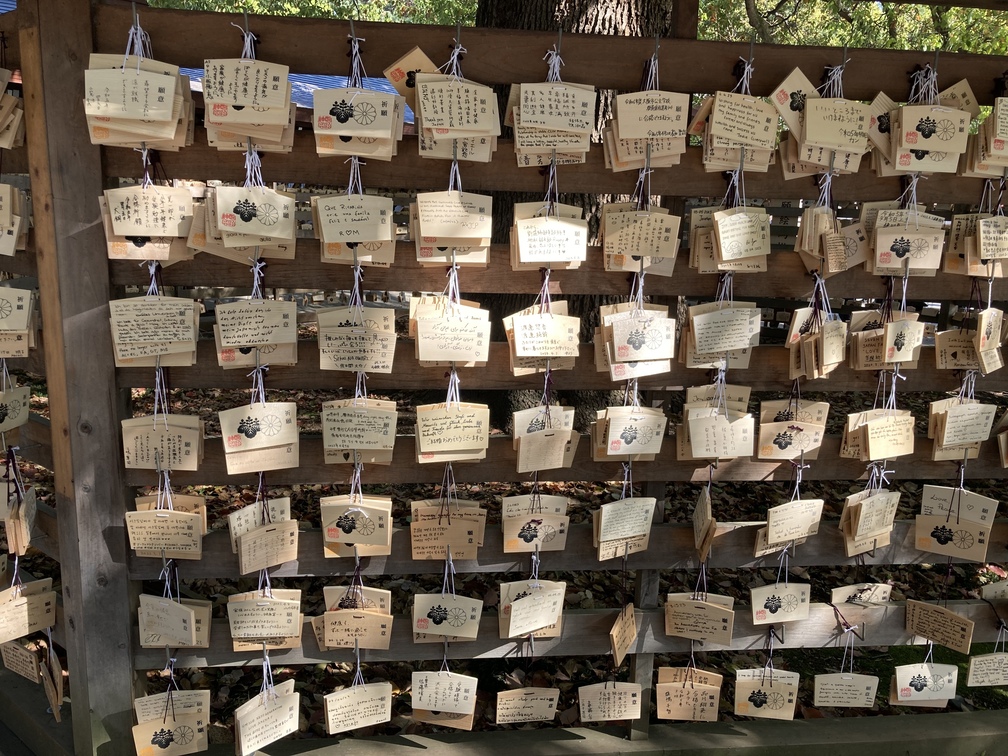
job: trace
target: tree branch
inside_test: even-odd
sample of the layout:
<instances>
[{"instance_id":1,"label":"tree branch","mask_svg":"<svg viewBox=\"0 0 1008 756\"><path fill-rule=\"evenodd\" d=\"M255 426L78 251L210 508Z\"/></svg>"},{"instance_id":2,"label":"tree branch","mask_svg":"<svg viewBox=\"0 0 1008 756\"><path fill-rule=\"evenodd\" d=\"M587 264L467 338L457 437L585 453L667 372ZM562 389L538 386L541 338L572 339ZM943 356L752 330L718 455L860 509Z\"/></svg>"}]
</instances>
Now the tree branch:
<instances>
[{"instance_id":1,"label":"tree branch","mask_svg":"<svg viewBox=\"0 0 1008 756\"><path fill-rule=\"evenodd\" d=\"M774 39L771 29L765 18L760 13L756 6L755 0L745 0L745 5L747 18L751 26L756 32L761 43L773 43Z\"/></svg>"}]
</instances>

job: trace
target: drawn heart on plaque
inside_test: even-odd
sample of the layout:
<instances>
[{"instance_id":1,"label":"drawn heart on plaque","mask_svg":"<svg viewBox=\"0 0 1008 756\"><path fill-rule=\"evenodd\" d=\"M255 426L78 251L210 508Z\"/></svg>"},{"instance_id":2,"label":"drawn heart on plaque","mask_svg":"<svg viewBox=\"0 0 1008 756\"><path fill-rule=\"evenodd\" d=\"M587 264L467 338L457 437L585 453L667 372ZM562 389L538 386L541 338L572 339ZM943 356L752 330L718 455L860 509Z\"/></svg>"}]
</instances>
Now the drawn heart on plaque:
<instances>
[{"instance_id":1,"label":"drawn heart on plaque","mask_svg":"<svg viewBox=\"0 0 1008 756\"><path fill-rule=\"evenodd\" d=\"M350 452L344 452L343 455L344 461L349 461L351 455Z\"/></svg>"}]
</instances>

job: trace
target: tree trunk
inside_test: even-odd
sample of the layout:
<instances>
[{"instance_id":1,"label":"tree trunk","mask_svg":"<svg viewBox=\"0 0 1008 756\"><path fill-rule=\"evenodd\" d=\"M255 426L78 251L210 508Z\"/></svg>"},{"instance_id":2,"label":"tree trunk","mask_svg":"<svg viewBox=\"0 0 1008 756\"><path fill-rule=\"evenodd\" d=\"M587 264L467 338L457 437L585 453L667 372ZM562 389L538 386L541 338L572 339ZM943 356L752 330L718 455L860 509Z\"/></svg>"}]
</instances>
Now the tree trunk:
<instances>
[{"instance_id":1,"label":"tree trunk","mask_svg":"<svg viewBox=\"0 0 1008 756\"><path fill-rule=\"evenodd\" d=\"M553 30L562 28L565 32L636 36L668 35L671 29L673 0L557 0L480 0L477 7L476 26L533 30Z\"/></svg>"}]
</instances>

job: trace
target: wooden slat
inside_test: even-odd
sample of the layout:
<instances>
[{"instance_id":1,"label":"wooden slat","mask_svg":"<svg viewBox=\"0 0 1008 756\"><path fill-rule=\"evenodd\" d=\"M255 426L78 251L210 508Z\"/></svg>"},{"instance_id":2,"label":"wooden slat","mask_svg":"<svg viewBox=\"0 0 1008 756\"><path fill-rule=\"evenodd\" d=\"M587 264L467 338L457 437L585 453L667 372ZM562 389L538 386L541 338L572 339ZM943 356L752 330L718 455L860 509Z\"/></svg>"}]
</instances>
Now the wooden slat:
<instances>
[{"instance_id":1,"label":"wooden slat","mask_svg":"<svg viewBox=\"0 0 1008 756\"><path fill-rule=\"evenodd\" d=\"M30 234L28 249L19 251L14 256L0 256L0 270L15 276L24 277L37 277L37 262L33 244L33 240Z\"/></svg>"},{"instance_id":2,"label":"wooden slat","mask_svg":"<svg viewBox=\"0 0 1008 756\"><path fill-rule=\"evenodd\" d=\"M57 723L47 711L48 703L41 683L34 684L6 669L0 669L0 719L32 753L50 756L69 756L73 754L72 714L70 704L64 704L61 713L61 722ZM10 744L13 754L22 753L14 744ZM8 745L5 741L5 751Z\"/></svg>"},{"instance_id":3,"label":"wooden slat","mask_svg":"<svg viewBox=\"0 0 1008 756\"><path fill-rule=\"evenodd\" d=\"M327 390L352 386L353 373L319 370L318 341L300 341L298 345L298 364L290 367L270 366L268 387L279 389ZM218 367L214 343L209 340L200 340L196 366L168 368L169 384L173 389L198 388L246 389L250 383L245 370L224 370ZM372 391L429 389L444 382L444 368L421 367L414 356L414 341L404 339L397 342L394 370L391 374L368 374L368 388ZM510 372L507 342L492 342L486 368L460 371L463 389L515 390L542 387L542 375L515 377ZM731 381L749 386L755 391L779 391L788 385L788 351L783 345L756 347L748 369L731 371ZM552 372L554 389L562 390L619 389L623 384L609 380L609 374L595 371L592 345L582 344L574 370ZM905 371L906 380L898 386L901 392L956 390L961 384L952 371L936 370L933 347L922 348L918 369ZM802 382L804 390L822 392L874 391L877 385L877 372L855 371L843 364L826 378ZM674 361L671 372L639 379L640 389L699 384L706 381L707 371L688 368ZM118 386L152 388L154 384L153 370L140 368L121 368L117 370ZM984 391L1008 391L1008 371L1001 370L982 378L977 387Z\"/></svg>"},{"instance_id":4,"label":"wooden slat","mask_svg":"<svg viewBox=\"0 0 1008 756\"><path fill-rule=\"evenodd\" d=\"M37 512L35 526L31 542L31 546L39 550L50 558L58 562L60 557L58 533L58 523L56 517L55 509L45 504L40 503L37 507Z\"/></svg>"},{"instance_id":5,"label":"wooden slat","mask_svg":"<svg viewBox=\"0 0 1008 756\"><path fill-rule=\"evenodd\" d=\"M364 184L368 188L443 190L448 182L449 162L419 157L415 136L404 138L393 161L369 161L362 171ZM295 134L293 151L288 154L266 154L262 156L263 175L271 181L345 187L347 172L341 162L317 157L312 132L300 131ZM460 169L466 191L489 191L542 192L543 177L539 170L517 167L511 140L500 139L491 163L460 162ZM202 130L194 145L178 152L161 152L161 161L168 177L244 181L245 173L242 153L221 153L205 144ZM653 170L650 186L654 195L681 197L721 197L727 189L723 173L703 170L700 147L689 147L680 165ZM605 168L601 145L594 144L584 164L563 166L558 176L561 194L569 191L598 194L632 194L638 173L631 171L615 173ZM834 200L891 200L901 195L900 177L878 178L867 164L867 157L858 174L837 176L832 183ZM746 172L746 191L748 197L789 199L800 195L817 196L818 189L813 178L782 181L779 165L764 173ZM979 203L984 180L943 174L934 181L920 182L917 195L921 202ZM106 176L141 178L141 163L130 149L106 148Z\"/></svg>"},{"instance_id":6,"label":"wooden slat","mask_svg":"<svg viewBox=\"0 0 1008 756\"><path fill-rule=\"evenodd\" d=\"M266 283L270 287L348 289L352 284L352 266L322 263L317 240L298 239L295 260L268 260ZM736 299L772 297L805 299L812 294L813 280L796 254L783 252L772 254L766 273L735 275L734 292ZM364 287L373 290L443 291L445 266L423 267L416 262L415 244L398 243L395 262L390 269L364 268ZM492 245L487 269L461 269L460 284L464 293L534 293L542 285L539 271L511 271L507 245ZM216 286L250 288L249 266L200 252L193 260L176 263L163 270L164 284L172 286ZM589 248L587 261L577 270L554 271L550 281L554 298L569 294L628 294L631 275L605 271L600 248ZM688 251L680 252L673 277L647 276L645 286L647 295L703 297L711 299L716 295L717 275L702 275L688 267ZM916 277L909 280L908 297L912 300L939 301L967 301L970 295L970 277L941 274L934 277ZM826 286L832 298L883 297L885 280L860 268L830 277ZM145 269L130 261L110 261L112 285L147 285L149 277ZM1008 298L1008 279L995 279L994 298Z\"/></svg>"},{"instance_id":7,"label":"wooden slat","mask_svg":"<svg viewBox=\"0 0 1008 756\"><path fill-rule=\"evenodd\" d=\"M8 368L12 370L23 370L34 375L45 376L46 373L45 366L44 336L41 330L38 334L37 348L29 351L28 357L24 358L12 358L7 360Z\"/></svg>"},{"instance_id":8,"label":"wooden slat","mask_svg":"<svg viewBox=\"0 0 1008 756\"><path fill-rule=\"evenodd\" d=\"M349 67L342 46L350 30L348 21L249 16L249 27L259 38L257 58L288 64L293 72L346 75ZM242 22L241 14L184 12L145 8L142 22L160 59L184 66L201 68L205 57L237 57L241 49L240 35L229 24ZM489 84L544 80L546 71L541 57L555 42L557 33L464 27L461 42L468 49L461 67L468 78ZM591 82L600 88L633 90L639 87L643 64L654 52L654 39L583 34L563 34L564 79ZM706 92L734 88L733 63L741 56L749 57L749 44L661 38L660 74L663 86L675 91ZM848 98L870 100L881 89L896 99L904 99L910 87L906 74L917 64L931 63L934 54L914 51L850 49L843 88ZM439 65L447 59L456 30L454 26L390 25L357 22L356 33L367 41L361 48L366 69L376 74L415 46L419 46ZM816 81L825 66L837 66L843 54L841 48L774 45L760 45L756 50L752 93L766 96L796 65ZM942 53L939 70L941 88L967 76L981 105L993 103L994 83L1008 65L1008 57ZM122 52L131 22L130 5L100 3L94 8L95 48L101 52ZM318 55L320 40L339 40L340 54Z\"/></svg>"},{"instance_id":9,"label":"wooden slat","mask_svg":"<svg viewBox=\"0 0 1008 756\"><path fill-rule=\"evenodd\" d=\"M0 158L0 169L5 174L25 174L29 172L28 152L26 147L21 147L8 150L2 150L2 158Z\"/></svg>"},{"instance_id":10,"label":"wooden slat","mask_svg":"<svg viewBox=\"0 0 1008 756\"><path fill-rule=\"evenodd\" d=\"M300 467L266 473L270 485L289 485L348 481L350 465L324 465L321 437L303 437L300 442ZM388 484L441 482L444 465L417 463L413 437L399 437L396 442L394 462L391 466L369 466L367 482ZM528 475L516 473L516 456L510 437L490 438L487 458L481 462L453 465L457 482L506 481L527 481ZM708 464L694 461L676 461L674 439L668 437L655 461L633 463L634 480L703 481L708 480ZM204 460L198 472L173 471L172 482L177 485L252 485L258 478L252 474L229 476L226 471L223 448L218 439L208 439ZM858 480L866 477L865 462L838 458L839 436L826 436L817 460L806 460L811 466L804 474L804 480ZM738 458L721 461L714 473L714 481L790 481L792 474L791 463ZM540 480L623 480L621 462L592 462L587 438L581 440L572 467L540 472ZM890 479L912 479L920 476L923 468L931 480L958 477L958 462L931 462L932 441L918 437L914 454L898 458L892 464L895 471ZM1002 478L1007 475L999 463L996 444L988 443L977 460L970 460L964 475L969 479ZM126 484L132 486L150 485L150 471L127 469L125 476Z\"/></svg>"},{"instance_id":11,"label":"wooden slat","mask_svg":"<svg viewBox=\"0 0 1008 756\"><path fill-rule=\"evenodd\" d=\"M125 501L119 458L121 447L117 417L119 407L108 328L109 285L101 221L95 199L102 190L100 150L89 143L83 111L83 65L92 49L91 4L86 0L27 0L19 5L22 62L42 319L48 329L45 341L49 407L56 445L53 450L66 632L64 640L70 676L70 696L74 703L74 751L81 754L99 751L110 756L131 753L133 670L124 630L130 626L133 613L125 559L124 515Z\"/></svg>"},{"instance_id":12,"label":"wooden slat","mask_svg":"<svg viewBox=\"0 0 1008 756\"><path fill-rule=\"evenodd\" d=\"M716 724L658 723L651 726L648 740L626 741L624 728L612 726L521 729L466 732L445 729L431 734L408 734L322 741L314 739L285 739L269 746L269 756L332 756L336 753L351 753L355 756L412 756L423 751L441 756L471 756L475 753L511 753L527 756L556 756L560 754L620 754L624 756L807 756L814 753L835 754L855 753L859 756L889 756L919 753L939 753L943 756L972 756L998 753L1007 731L1003 710L959 712L953 707L947 717L942 709L910 716L823 717L794 721L737 719ZM233 749L230 745L210 745L207 756L231 756Z\"/></svg>"},{"instance_id":13,"label":"wooden slat","mask_svg":"<svg viewBox=\"0 0 1008 756\"><path fill-rule=\"evenodd\" d=\"M628 570L689 570L698 568L691 526L677 523L659 523L652 526L651 549L627 556ZM720 523L708 564L710 568L740 568L777 566L777 555L757 559L753 557L756 528L763 523ZM560 572L622 569L622 558L598 562L596 548L592 546L591 527L586 524L575 524L570 527L566 548L561 552L543 552L542 558L543 569ZM231 552L230 539L225 531L214 531L204 537L203 560L177 560L180 578L184 580L210 578L237 579L239 575L237 555ZM439 574L444 570L442 561L413 561L411 557L409 529L396 528L393 535L391 555L382 557L361 557L361 571L366 576L421 574ZM299 558L270 571L273 577L330 576L345 573L349 559L326 559L323 555L321 530L309 529L299 533ZM529 554L503 553L502 532L498 522L487 527L483 545L476 560L455 560L458 573L497 573L528 570ZM835 522L825 521L817 535L793 549L790 565L796 567L854 564L845 554L842 536ZM944 558L917 550L914 546L914 521L898 520L894 525L890 544L864 556L864 564L895 565L929 564ZM987 556L988 563L1008 562L1008 522L998 521L994 528ZM163 568L159 559L139 558L131 554L129 561L130 578L134 580L155 580Z\"/></svg>"},{"instance_id":14,"label":"wooden slat","mask_svg":"<svg viewBox=\"0 0 1008 756\"><path fill-rule=\"evenodd\" d=\"M20 428L18 434L18 455L49 470L53 469L53 457L51 431L51 427L48 419L36 413L30 413L28 423Z\"/></svg>"},{"instance_id":15,"label":"wooden slat","mask_svg":"<svg viewBox=\"0 0 1008 756\"><path fill-rule=\"evenodd\" d=\"M608 633L616 617L616 609L565 610L562 637L554 639L536 639L536 656L601 656L610 653ZM925 639L911 636L905 629L905 605L894 603L886 606L845 609L845 618L865 630L865 641L855 638L854 643L861 648L926 643ZM831 606L812 603L808 619L786 626L782 643L775 643L776 648L841 648L843 633ZM176 664L181 667L241 666L261 663L261 653L237 654L233 652L227 619L212 620L209 649L176 649ZM498 658L515 657L524 640L500 640L497 614L484 613L481 619L479 637L473 641L449 643L448 659ZM401 660L441 660L444 651L443 644L413 644L410 617L396 615L392 630L392 638L389 650L361 650L361 663ZM630 653L688 653L691 648L690 640L665 636L663 610L638 610L638 638ZM296 665L353 661L353 649L320 652L307 617L302 632L302 649L269 652L272 665ZM758 651L764 649L768 634L767 626L753 626L748 607L737 605L731 646L707 643L703 651ZM976 622L973 643L993 642L997 636L997 625L991 619L991 608L981 601L949 602L948 608ZM164 649L135 649L135 661L137 670L161 668L164 664Z\"/></svg>"}]
</instances>

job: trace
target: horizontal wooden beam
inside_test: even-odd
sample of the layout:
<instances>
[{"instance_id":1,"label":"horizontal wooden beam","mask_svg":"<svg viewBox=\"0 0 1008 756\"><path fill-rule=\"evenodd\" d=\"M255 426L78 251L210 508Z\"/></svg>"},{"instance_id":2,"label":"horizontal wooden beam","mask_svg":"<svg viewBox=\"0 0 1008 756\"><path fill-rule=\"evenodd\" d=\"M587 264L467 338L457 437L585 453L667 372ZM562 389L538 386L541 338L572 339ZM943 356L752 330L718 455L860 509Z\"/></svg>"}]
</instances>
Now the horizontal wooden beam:
<instances>
[{"instance_id":1,"label":"horizontal wooden beam","mask_svg":"<svg viewBox=\"0 0 1008 756\"><path fill-rule=\"evenodd\" d=\"M387 162L370 160L362 170L364 184L367 188L441 190L447 186L450 162L420 158L415 135L404 137L395 158ZM347 170L340 160L318 158L312 132L304 130L296 132L291 154L269 153L262 156L262 174L270 181L344 187L347 180ZM459 162L465 190L478 192L505 191L542 193L543 175L538 169L517 167L512 140L500 139L491 163ZM244 160L241 152L221 153L199 140L195 144L180 151L159 153L167 177L205 180L242 181L245 177ZM705 172L699 147L689 147L679 166L655 169L651 176L651 194L676 197L722 197L727 186L722 172ZM558 172L560 192L630 195L636 183L637 171L613 172L605 167L601 144L593 144L584 164L562 166ZM835 201L893 200L901 195L900 177L878 178L869 167L866 159L859 172L834 178L832 189ZM818 190L814 177L783 181L777 164L764 173L746 171L746 192L749 197L790 199L796 196L817 197ZM948 175L918 184L918 200L925 203L978 203L984 180ZM129 178L142 178L142 165L133 151L120 148L105 148L105 176Z\"/></svg>"},{"instance_id":2,"label":"horizontal wooden beam","mask_svg":"<svg viewBox=\"0 0 1008 756\"><path fill-rule=\"evenodd\" d=\"M270 287L321 290L348 289L353 285L352 266L322 263L318 241L298 238L294 260L268 260L265 282ZM811 295L814 283L797 254L782 251L771 255L766 273L734 275L734 294L737 299L768 297L806 299ZM370 290L442 291L444 287L445 266L421 266L417 260L414 243L399 243L392 268L364 268L363 286ZM512 271L507 245L492 245L486 269L461 269L459 277L463 293L536 293L541 286L540 271ZM207 286L251 288L251 276L248 265L200 252L190 261L178 262L162 270L165 285L186 287ZM586 262L576 270L557 270L550 276L553 298L576 294L606 294L627 296L630 286L630 274L605 271L600 247L591 247ZM713 299L717 288L717 274L700 274L688 266L688 252L683 249L678 257L674 277L646 276L645 293L651 296L680 295ZM933 277L914 277L909 281L908 296L913 301L967 301L970 297L970 277L940 274ZM883 298L885 279L858 268L828 278L827 288L832 298ZM109 261L112 285L147 286L149 274L132 261ZM1008 279L994 279L994 299L1008 298Z\"/></svg>"},{"instance_id":3,"label":"horizontal wooden beam","mask_svg":"<svg viewBox=\"0 0 1008 756\"><path fill-rule=\"evenodd\" d=\"M342 50L350 28L348 21L307 18L248 16L249 27L260 39L256 53L260 59L284 63L298 73L347 75L348 61ZM242 15L145 8L142 22L160 59L183 66L202 68L204 58L239 56L242 39L230 23L242 24ZM542 56L556 41L555 31L521 31L465 27L460 40L467 50L461 66L467 78L489 84L544 81L547 70ZM564 80L590 83L600 88L630 91L639 87L643 65L653 55L655 39L585 34L563 35ZM659 75L665 89L687 92L711 92L735 87L734 62L741 56L749 57L750 44L661 38ZM356 34L367 40L361 48L366 69L376 75L417 45L438 65L447 60L456 31L454 26L355 23ZM848 98L871 100L880 89L899 101L909 92L908 72L916 65L933 61L932 52L848 49L849 62L845 71L844 90ZM815 82L825 67L840 64L843 52L839 47L759 45L756 49L752 93L766 96L797 65ZM1008 65L1008 57L943 52L939 69L941 88L968 76L980 104L993 103L994 82ZM99 52L122 52L132 18L128 3L97 3L94 10L95 49ZM318 40L330 40L336 54L318 55Z\"/></svg>"},{"instance_id":4,"label":"horizontal wooden beam","mask_svg":"<svg viewBox=\"0 0 1008 756\"><path fill-rule=\"evenodd\" d=\"M353 386L353 374L319 370L318 341L301 340L298 344L298 365L288 367L271 365L267 382L271 389L331 390ZM205 388L248 389L249 381L245 370L223 370L218 367L215 344L208 339L198 342L198 357L195 366L168 368L169 384L173 389ZM393 374L368 374L368 388L372 391L403 390L427 390L444 382L444 368L421 367L414 356L414 341L404 339L397 342ZM779 391L788 384L789 351L781 345L755 347L748 369L731 370L731 381L751 387L755 391ZM464 389L516 390L542 387L542 375L515 377L510 372L507 342L492 342L486 367L460 373ZM553 386L556 390L620 389L623 384L610 380L609 374L595 371L593 345L582 344L573 370L552 372ZM933 347L922 348L918 369L905 371L906 381L899 386L900 392L958 390L960 382L952 371L936 370ZM820 392L874 391L877 385L877 372L857 371L843 365L824 378L803 382L804 390ZM685 386L706 382L707 371L687 368L674 360L669 373L639 379L640 389ZM146 368L121 368L116 372L119 388L136 387L153 388L154 372ZM984 391L1008 391L1008 371L1001 370L981 379L977 387Z\"/></svg>"},{"instance_id":5,"label":"horizontal wooden beam","mask_svg":"<svg viewBox=\"0 0 1008 756\"><path fill-rule=\"evenodd\" d=\"M2 150L2 158L0 158L0 171L4 174L28 174L28 159L27 150L24 146L9 150ZM24 253L19 251L15 255L15 257Z\"/></svg>"},{"instance_id":6,"label":"horizontal wooden beam","mask_svg":"<svg viewBox=\"0 0 1008 756\"><path fill-rule=\"evenodd\" d=\"M652 526L651 537L652 548L627 557L627 570L685 570L698 568L691 525L678 523L659 523ZM720 523L708 563L709 568L740 568L777 566L777 555L755 559L753 551L758 523ZM589 524L572 524L563 552L542 552L542 568L554 572L618 570L624 568L621 558L598 562ZM176 560L180 578L184 580L209 578L236 579L240 577L237 555L232 553L228 533L214 530L204 538L202 560ZM271 570L271 576L279 578L345 575L349 559L326 559L323 555L322 533L317 528L300 532L298 559ZM422 574L440 574L444 567L442 561L416 561L412 559L409 529L396 528L393 534L391 555L361 558L361 572L366 576ZM503 573L527 569L530 556L526 554L503 553L502 531L498 522L486 527L484 543L476 560L455 560L458 573ZM817 534L794 549L789 563L795 567L853 564L853 560L846 557L841 533L833 521L824 521ZM914 522L900 519L894 525L889 544L864 555L864 563L892 565L930 564L943 558L917 550L914 545ZM1008 561L1008 522L998 521L993 530L987 561L998 564ZM156 580L162 569L161 560L130 555L129 571L131 580Z\"/></svg>"},{"instance_id":7,"label":"horizontal wooden beam","mask_svg":"<svg viewBox=\"0 0 1008 756\"><path fill-rule=\"evenodd\" d=\"M562 637L537 639L535 645L536 656L602 656L610 653L609 633L617 614L617 609L565 610ZM911 636L905 629L905 604L893 603L885 606L844 608L845 619L865 630L865 639L854 638L854 644L860 647L881 647L927 643L923 638ZM808 619L787 625L778 648L841 648L843 632L832 608L824 604L811 604ZM212 620L209 649L175 649L176 664L180 667L244 666L261 663L261 652L244 654L234 653L227 619ZM516 658L525 640L500 640L496 613L484 613L481 618L479 637L473 641L448 643L448 659ZM398 615L393 622L392 637L389 650L361 650L361 662L436 660L442 658L444 650L442 643L418 644L413 643L410 618ZM638 610L638 638L629 653L666 653L689 654L691 647L690 640L665 636L663 610ZM272 665L298 665L353 661L353 649L320 652L309 621L306 617L300 649L269 652ZM768 637L767 626L753 626L748 606L737 606L731 645L708 643L703 646L704 651L731 650L741 652L763 651ZM981 601L949 602L948 608L976 622L973 638L974 643L995 641L998 630L989 606ZM164 649L134 649L137 670L157 669L164 665Z\"/></svg>"},{"instance_id":8,"label":"horizontal wooden beam","mask_svg":"<svg viewBox=\"0 0 1008 756\"><path fill-rule=\"evenodd\" d=\"M567 727L463 732L448 730L433 733L330 739L285 739L268 746L269 756L335 756L351 753L355 756L411 756L422 750L444 756L470 756L474 753L518 753L529 756L617 753L627 756L806 756L810 753L835 754L856 753L860 756L892 756L897 753L940 753L944 756L972 756L998 753L1008 729L1003 710L929 713L925 710L915 716L863 716L854 721L844 716L803 719L799 724L791 721L734 719L729 723L651 723L646 740L627 740L625 727ZM210 745L208 756L231 756L233 748L223 745Z\"/></svg>"},{"instance_id":9,"label":"horizontal wooden beam","mask_svg":"<svg viewBox=\"0 0 1008 756\"><path fill-rule=\"evenodd\" d=\"M348 481L351 465L325 465L321 437L302 437L300 441L300 467L269 472L266 478L272 486ZM394 461L390 466L367 466L366 483L441 483L444 465L417 463L413 437L399 437L396 442ZM486 459L478 463L455 463L454 472L457 482L510 481L527 481L529 475L516 473L516 456L510 437L491 437ZM708 481L708 465L698 461L676 461L674 438L666 438L661 452L654 461L633 463L634 481ZM222 445L216 437L207 440L204 461L197 472L172 471L172 482L177 485L253 485L258 477L253 474L228 476ZM859 480L866 476L865 462L838 458L840 436L826 436L817 460L807 460L811 466L804 474L804 480ZM746 458L721 461L713 476L716 481L790 481L792 474L791 462L764 461ZM919 478L922 466L930 479L958 478L958 462L931 462L932 441L918 437L914 454L898 458L891 463L894 470L890 480ZM540 472L540 480L623 480L621 462L592 462L587 438L580 442L572 467ZM964 473L967 479L1008 477L1008 473L1000 466L996 444L988 442L977 460L971 460ZM148 486L153 478L149 470L126 469L125 484L131 486Z\"/></svg>"},{"instance_id":10,"label":"horizontal wooden beam","mask_svg":"<svg viewBox=\"0 0 1008 756\"><path fill-rule=\"evenodd\" d=\"M29 239L28 249L18 251L12 256L0 256L0 271L2 271L16 277L37 277L37 261L32 238Z\"/></svg>"},{"instance_id":11,"label":"horizontal wooden beam","mask_svg":"<svg viewBox=\"0 0 1008 756\"><path fill-rule=\"evenodd\" d=\"M31 546L38 549L48 557L58 562L59 556L58 526L55 509L46 504L39 503L37 509L35 532L31 540Z\"/></svg>"}]
</instances>

